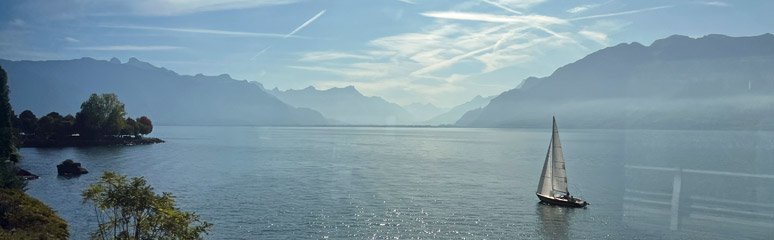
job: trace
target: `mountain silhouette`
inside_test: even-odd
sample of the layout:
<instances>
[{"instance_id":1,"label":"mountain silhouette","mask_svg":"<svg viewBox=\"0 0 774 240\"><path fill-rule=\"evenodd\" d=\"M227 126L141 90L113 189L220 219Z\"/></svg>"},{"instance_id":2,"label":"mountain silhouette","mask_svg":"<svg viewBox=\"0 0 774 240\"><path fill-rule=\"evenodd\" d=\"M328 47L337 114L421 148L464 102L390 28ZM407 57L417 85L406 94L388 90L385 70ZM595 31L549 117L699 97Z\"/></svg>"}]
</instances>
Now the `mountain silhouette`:
<instances>
[{"instance_id":1,"label":"mountain silhouette","mask_svg":"<svg viewBox=\"0 0 774 240\"><path fill-rule=\"evenodd\" d=\"M447 111L448 109L439 108L431 103L420 103L416 102L403 106L402 107L411 114L412 114L418 123L427 123L430 119L435 117Z\"/></svg>"},{"instance_id":2,"label":"mountain silhouette","mask_svg":"<svg viewBox=\"0 0 774 240\"><path fill-rule=\"evenodd\" d=\"M281 100L293 106L313 109L321 113L325 117L333 120L339 124L368 125L400 125L411 124L416 120L413 116L399 105L387 101L379 97L367 96L362 95L354 86L349 86L341 88L332 88L325 90L319 90L311 86L304 89L280 91L276 88L269 92Z\"/></svg>"},{"instance_id":3,"label":"mountain silhouette","mask_svg":"<svg viewBox=\"0 0 774 240\"><path fill-rule=\"evenodd\" d=\"M467 112L472 110L481 108L487 105L494 96L487 97L483 97L479 95L467 102L454 107L446 112L438 115L427 121L425 123L433 125L438 125L453 124L459 119Z\"/></svg>"},{"instance_id":4,"label":"mountain silhouette","mask_svg":"<svg viewBox=\"0 0 774 240\"><path fill-rule=\"evenodd\" d=\"M27 109L31 110L39 116L55 111L64 114L73 114L80 110L81 103L87 99L91 93L116 93L121 101L126 104L126 110L130 116L146 115L153 120L154 124L183 125L315 125L328 123L319 112L308 109L296 108L284 103L272 95L265 92L260 84L235 80L228 75L210 76L198 75L194 76L177 74L173 71L133 58L124 63L115 58L108 61L83 58L71 60L32 61L18 61L0 60L0 64L8 73L11 92L11 102L17 113Z\"/></svg>"},{"instance_id":5,"label":"mountain silhouette","mask_svg":"<svg viewBox=\"0 0 774 240\"><path fill-rule=\"evenodd\" d=\"M484 108L469 112L455 124L462 126L489 127L546 127L551 115L556 115L564 127L587 128L710 129L773 129L774 105L774 62L774 35L768 34L750 37L733 37L714 34L698 38L676 35L653 42L649 47L636 43L624 43L597 51L575 62L559 68L548 77L525 79L519 86L496 97Z\"/></svg>"}]
</instances>

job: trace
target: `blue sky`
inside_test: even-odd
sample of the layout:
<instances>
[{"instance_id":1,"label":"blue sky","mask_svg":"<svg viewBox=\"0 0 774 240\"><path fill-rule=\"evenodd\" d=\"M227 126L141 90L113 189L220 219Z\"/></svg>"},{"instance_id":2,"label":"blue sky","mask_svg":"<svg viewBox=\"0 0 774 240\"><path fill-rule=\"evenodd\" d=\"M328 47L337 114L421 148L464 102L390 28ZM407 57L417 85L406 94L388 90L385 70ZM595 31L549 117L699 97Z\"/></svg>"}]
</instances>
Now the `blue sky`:
<instances>
[{"instance_id":1,"label":"blue sky","mask_svg":"<svg viewBox=\"0 0 774 240\"><path fill-rule=\"evenodd\" d=\"M490 96L514 88L527 76L548 76L558 67L577 60L594 51L623 42L638 42L648 45L655 40L676 34L698 37L713 33L740 36L760 35L774 30L774 1L707 1L535 0L272 0L141 0L129 1L107 0L5 0L0 7L0 58L15 60L41 60L89 57L106 60L115 57L124 61L132 57L185 74L217 75L228 72L233 78L262 82L267 88L298 89L311 85L321 89L353 85L366 95L380 96L395 103L429 102L442 107L450 107L467 101L477 95Z\"/></svg>"}]
</instances>

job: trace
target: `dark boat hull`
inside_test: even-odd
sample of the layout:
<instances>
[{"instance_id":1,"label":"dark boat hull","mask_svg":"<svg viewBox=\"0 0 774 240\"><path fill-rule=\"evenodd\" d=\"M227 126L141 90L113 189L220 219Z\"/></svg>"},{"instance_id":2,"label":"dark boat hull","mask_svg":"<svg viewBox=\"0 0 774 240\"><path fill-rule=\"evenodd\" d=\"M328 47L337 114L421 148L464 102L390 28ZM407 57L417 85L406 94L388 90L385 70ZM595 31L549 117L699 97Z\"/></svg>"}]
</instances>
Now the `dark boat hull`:
<instances>
[{"instance_id":1,"label":"dark boat hull","mask_svg":"<svg viewBox=\"0 0 774 240\"><path fill-rule=\"evenodd\" d=\"M545 203L562 206L578 208L582 208L589 204L583 200L577 199L581 201L579 202L574 201L570 201L563 199L557 199L544 196L540 195L541 194L536 194L541 201Z\"/></svg>"}]
</instances>

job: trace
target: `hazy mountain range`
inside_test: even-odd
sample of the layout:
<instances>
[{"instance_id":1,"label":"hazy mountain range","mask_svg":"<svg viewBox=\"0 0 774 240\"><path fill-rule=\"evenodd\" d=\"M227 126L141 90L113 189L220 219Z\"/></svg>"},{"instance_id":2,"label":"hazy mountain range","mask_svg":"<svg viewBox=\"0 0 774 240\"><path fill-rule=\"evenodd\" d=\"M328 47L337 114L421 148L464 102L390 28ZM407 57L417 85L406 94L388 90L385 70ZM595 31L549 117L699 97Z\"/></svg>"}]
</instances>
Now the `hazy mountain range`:
<instances>
[{"instance_id":1,"label":"hazy mountain range","mask_svg":"<svg viewBox=\"0 0 774 240\"><path fill-rule=\"evenodd\" d=\"M476 97L470 101L455 107L449 110L437 107L429 103L414 103L403 106L396 104L375 96L365 96L352 86L341 88L332 88L325 90L319 90L311 86L304 89L280 91L276 88L268 91L281 100L293 106L308 108L318 111L334 124L369 125L436 125L453 124L467 111L485 106L491 98Z\"/></svg>"},{"instance_id":2,"label":"hazy mountain range","mask_svg":"<svg viewBox=\"0 0 774 240\"><path fill-rule=\"evenodd\" d=\"M73 114L80 110L80 104L88 98L91 93L116 93L121 101L125 103L128 114L134 117L147 114L156 124L202 125L315 125L328 123L321 114L313 110L293 107L265 92L260 84L244 81L237 81L228 76L180 75L164 68L160 68L133 58L124 64L115 58L108 61L83 58L72 60L40 61L16 61L0 60L0 65L8 72L12 106L17 113L28 109L41 116L53 111L63 114Z\"/></svg>"},{"instance_id":3,"label":"hazy mountain range","mask_svg":"<svg viewBox=\"0 0 774 240\"><path fill-rule=\"evenodd\" d=\"M481 108L487 105L494 96L487 97L477 96L471 100L467 102L457 106L446 112L442 114L438 115L427 121L425 121L426 124L435 125L448 124L452 124L459 120L465 113L472 110Z\"/></svg>"},{"instance_id":4,"label":"hazy mountain range","mask_svg":"<svg viewBox=\"0 0 774 240\"><path fill-rule=\"evenodd\" d=\"M293 106L313 109L320 112L327 118L334 120L338 124L369 125L403 125L416 123L415 117L410 113L397 104L389 102L379 97L369 96L364 96L352 86L340 88L333 88L325 90L318 90L311 86L304 89L281 91L275 88L269 92L284 102Z\"/></svg>"},{"instance_id":5,"label":"hazy mountain range","mask_svg":"<svg viewBox=\"0 0 774 240\"><path fill-rule=\"evenodd\" d=\"M416 122L425 122L441 114L445 113L449 109L440 108L430 103L415 103L417 102L402 106L405 109L411 114L413 115ZM454 121L450 121L450 123Z\"/></svg>"},{"instance_id":6,"label":"hazy mountain range","mask_svg":"<svg viewBox=\"0 0 774 240\"><path fill-rule=\"evenodd\" d=\"M115 58L108 61L83 58L71 60L34 61L12 61L0 59L0 65L8 71L12 105L17 113L28 109L41 116L53 111L63 114L74 114L91 93L116 93L125 105L130 116L148 115L156 124L167 125L320 125L335 124L372 125L452 124L464 111L483 106L470 106L468 102L439 117L445 111L430 104L416 103L402 107L378 97L363 95L352 86L320 90L310 87L300 90L266 90L260 83L236 80L225 74L219 76L181 75L167 69L133 58L124 63Z\"/></svg>"},{"instance_id":7,"label":"hazy mountain range","mask_svg":"<svg viewBox=\"0 0 774 240\"><path fill-rule=\"evenodd\" d=\"M496 97L484 108L468 112L456 124L462 126L487 127L550 127L551 116L555 114L561 126L581 128L645 128L668 129L774 129L774 35L765 34L752 37L730 37L722 35L710 35L696 39L678 35L655 41L649 47L636 43L622 44L597 51L573 63L561 67L548 77L527 79L519 86Z\"/></svg>"}]
</instances>

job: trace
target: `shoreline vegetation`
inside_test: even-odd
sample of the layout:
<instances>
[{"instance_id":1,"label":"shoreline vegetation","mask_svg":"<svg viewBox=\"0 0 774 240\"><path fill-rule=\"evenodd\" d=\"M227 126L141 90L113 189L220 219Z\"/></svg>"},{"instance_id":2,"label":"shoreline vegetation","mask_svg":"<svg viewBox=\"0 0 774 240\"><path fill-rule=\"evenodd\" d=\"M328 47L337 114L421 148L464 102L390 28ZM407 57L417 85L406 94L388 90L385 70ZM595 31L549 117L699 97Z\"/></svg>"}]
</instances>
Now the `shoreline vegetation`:
<instances>
[{"instance_id":1,"label":"shoreline vegetation","mask_svg":"<svg viewBox=\"0 0 774 240\"><path fill-rule=\"evenodd\" d=\"M20 141L19 148L52 148L75 147L113 146L128 146L164 143L165 141L159 138L147 137L123 136L125 137L106 137L98 139L80 139L76 137L72 137L64 140L50 141L43 141L32 139L24 141Z\"/></svg>"},{"instance_id":2,"label":"shoreline vegetation","mask_svg":"<svg viewBox=\"0 0 774 240\"><path fill-rule=\"evenodd\" d=\"M15 117L10 103L7 73L0 66L0 239L66 239L70 236L66 221L59 217L53 209L42 202L24 193L27 188L27 180L38 178L33 174L16 166L21 159L16 147L16 135L13 127Z\"/></svg>"},{"instance_id":3,"label":"shoreline vegetation","mask_svg":"<svg viewBox=\"0 0 774 240\"><path fill-rule=\"evenodd\" d=\"M69 114L64 116L54 111L38 119L31 110L26 110L17 116L12 115L14 139L17 146L21 148L37 147L42 148L103 146L126 146L146 144L164 143L163 139L143 137L153 131L152 121L144 115L136 119L126 117L125 106L118 99L117 94L93 94L81 106L81 111L74 116Z\"/></svg>"}]
</instances>

